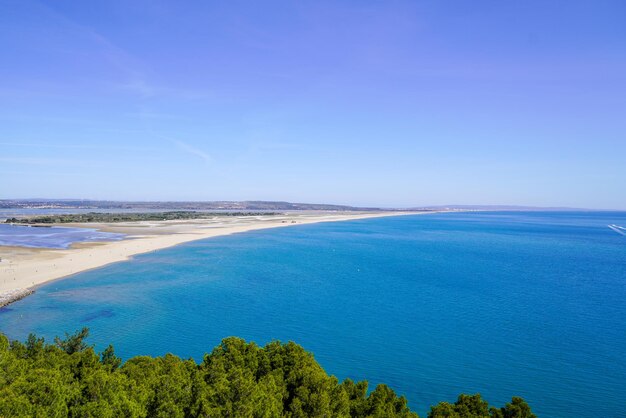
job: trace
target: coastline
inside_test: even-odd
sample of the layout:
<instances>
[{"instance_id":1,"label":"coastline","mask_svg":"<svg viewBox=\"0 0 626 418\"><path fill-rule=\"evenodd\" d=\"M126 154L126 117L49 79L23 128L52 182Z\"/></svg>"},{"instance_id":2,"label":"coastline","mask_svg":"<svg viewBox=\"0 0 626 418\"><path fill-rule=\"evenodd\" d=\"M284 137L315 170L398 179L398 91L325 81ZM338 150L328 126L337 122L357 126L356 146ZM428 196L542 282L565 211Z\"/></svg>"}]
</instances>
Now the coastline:
<instances>
[{"instance_id":1,"label":"coastline","mask_svg":"<svg viewBox=\"0 0 626 418\"><path fill-rule=\"evenodd\" d=\"M101 231L126 233L127 237L118 241L92 242L74 244L68 249L33 248L0 246L0 308L32 294L38 286L79 273L111 264L128 260L137 255L171 247L191 241L257 230L326 222L346 221L381 217L440 213L438 212L358 212L288 213L284 215L262 216L248 216L202 220L143 222L64 224L63 226L73 227L94 228Z\"/></svg>"}]
</instances>

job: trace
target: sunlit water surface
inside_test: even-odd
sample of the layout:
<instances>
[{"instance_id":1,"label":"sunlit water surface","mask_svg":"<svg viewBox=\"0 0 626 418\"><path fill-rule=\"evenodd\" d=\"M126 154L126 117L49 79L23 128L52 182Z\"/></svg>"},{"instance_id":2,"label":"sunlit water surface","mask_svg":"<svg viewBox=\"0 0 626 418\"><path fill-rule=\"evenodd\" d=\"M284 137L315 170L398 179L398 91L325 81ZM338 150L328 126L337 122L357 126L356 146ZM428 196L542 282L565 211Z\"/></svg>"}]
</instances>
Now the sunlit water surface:
<instances>
[{"instance_id":1,"label":"sunlit water surface","mask_svg":"<svg viewBox=\"0 0 626 418\"><path fill-rule=\"evenodd\" d=\"M67 227L47 226L39 227L24 225L16 225L0 223L0 246L15 246L37 248L50 248L63 249L68 248L74 243L84 242L113 241L122 239L125 235L123 234L103 232L88 228L75 228Z\"/></svg>"},{"instance_id":2,"label":"sunlit water surface","mask_svg":"<svg viewBox=\"0 0 626 418\"><path fill-rule=\"evenodd\" d=\"M89 325L97 350L112 342L123 357L144 354L159 355L169 352L199 360L226 336L234 335L263 344L273 339L294 340L312 352L327 371L341 378L366 379L373 385L383 381L408 398L411 406L424 416L429 406L441 400L453 401L459 393L480 393L492 403L501 405L515 395L525 397L540 417L625 417L626 357L626 237L606 227L610 224L626 226L626 213L465 213L397 217L297 226L202 240L145 255L44 286L33 295L0 311L0 330L14 338L24 339L31 331L49 338Z\"/></svg>"}]
</instances>

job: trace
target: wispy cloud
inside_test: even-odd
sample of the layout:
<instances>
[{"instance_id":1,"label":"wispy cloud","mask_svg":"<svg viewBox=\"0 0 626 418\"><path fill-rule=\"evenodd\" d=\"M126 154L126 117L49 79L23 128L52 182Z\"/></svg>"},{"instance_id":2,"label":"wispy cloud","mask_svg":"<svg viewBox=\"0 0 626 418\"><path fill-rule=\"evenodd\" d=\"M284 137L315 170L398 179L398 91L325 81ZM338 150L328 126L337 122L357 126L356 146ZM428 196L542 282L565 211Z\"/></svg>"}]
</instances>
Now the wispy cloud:
<instances>
[{"instance_id":1,"label":"wispy cloud","mask_svg":"<svg viewBox=\"0 0 626 418\"><path fill-rule=\"evenodd\" d=\"M0 147L13 147L36 148L36 149L43 148L51 148L65 150L94 150L117 151L140 151L144 152L157 150L157 148L142 146L137 146L125 145L125 146L105 144L68 144L47 142L33 142L11 141L0 141ZM13 159L10 157L0 157L0 161L7 159ZM145 131L131 131L131 133L137 132L142 133Z\"/></svg>"},{"instance_id":2,"label":"wispy cloud","mask_svg":"<svg viewBox=\"0 0 626 418\"><path fill-rule=\"evenodd\" d=\"M0 86L0 97L9 99L29 97L57 97L66 98L69 92L84 92L91 89L95 94L106 93L124 94L141 102L150 102L156 98L163 97L186 101L200 101L222 97L212 88L185 87L186 82L172 84L159 77L160 68L153 65L139 53L127 48L123 42L107 35L111 32L103 28L99 29L66 12L54 2L34 0L30 1L26 0L19 3L29 15L28 23L49 25L37 31L31 36L35 39L43 33L51 32L49 37L38 42L24 41L28 48L24 50L24 54L44 54L45 59L52 55L50 77L25 77L17 83L5 83ZM68 57L77 57L58 77L54 66L66 61ZM66 77L62 75L78 72L80 77ZM94 73L93 67L99 68ZM100 67L107 71L99 71ZM152 8L158 7L153 3Z\"/></svg>"},{"instance_id":3,"label":"wispy cloud","mask_svg":"<svg viewBox=\"0 0 626 418\"><path fill-rule=\"evenodd\" d=\"M143 98L153 98L156 94L156 88L150 84L138 74L135 74L133 79L125 82L118 83L117 86L122 89L137 94Z\"/></svg>"},{"instance_id":4,"label":"wispy cloud","mask_svg":"<svg viewBox=\"0 0 626 418\"><path fill-rule=\"evenodd\" d=\"M130 117L143 119L150 120L188 120L189 118L183 115L179 114L160 112L155 112L150 110L144 106L137 112L130 112L126 114Z\"/></svg>"},{"instance_id":5,"label":"wispy cloud","mask_svg":"<svg viewBox=\"0 0 626 418\"><path fill-rule=\"evenodd\" d=\"M9 164L13 164L23 166L23 165L42 166L56 166L71 167L91 168L103 165L93 161L78 161L71 159L48 158L30 157L0 157L0 162Z\"/></svg>"},{"instance_id":6,"label":"wispy cloud","mask_svg":"<svg viewBox=\"0 0 626 418\"><path fill-rule=\"evenodd\" d=\"M262 152L266 151L287 150L304 150L310 148L302 144L295 142L255 142L250 145L249 150L251 152Z\"/></svg>"},{"instance_id":7,"label":"wispy cloud","mask_svg":"<svg viewBox=\"0 0 626 418\"><path fill-rule=\"evenodd\" d=\"M147 73L150 72L146 63L99 32L93 27L81 23L62 12L52 4L34 1L31 5L33 11L40 14L49 22L53 22L58 31L63 31L67 36L71 36L76 40L75 44L84 49L77 52L87 55L92 59L109 66L116 71L110 71L113 75L114 83L118 88L126 90L144 99L153 97L156 93L156 89L148 80ZM77 51L69 50L68 52L76 54ZM56 50L60 50L57 45Z\"/></svg>"},{"instance_id":8,"label":"wispy cloud","mask_svg":"<svg viewBox=\"0 0 626 418\"><path fill-rule=\"evenodd\" d=\"M0 175L13 176L34 176L41 177L42 175L48 177L48 176L71 177L75 177L77 172L64 172L42 171L36 171L38 172L30 171L19 171L11 170L7 171L3 170L0 170Z\"/></svg>"},{"instance_id":9,"label":"wispy cloud","mask_svg":"<svg viewBox=\"0 0 626 418\"><path fill-rule=\"evenodd\" d=\"M174 142L177 146L180 149L203 160L207 164L212 163L213 159L209 154L182 141L176 140L172 142Z\"/></svg>"}]
</instances>

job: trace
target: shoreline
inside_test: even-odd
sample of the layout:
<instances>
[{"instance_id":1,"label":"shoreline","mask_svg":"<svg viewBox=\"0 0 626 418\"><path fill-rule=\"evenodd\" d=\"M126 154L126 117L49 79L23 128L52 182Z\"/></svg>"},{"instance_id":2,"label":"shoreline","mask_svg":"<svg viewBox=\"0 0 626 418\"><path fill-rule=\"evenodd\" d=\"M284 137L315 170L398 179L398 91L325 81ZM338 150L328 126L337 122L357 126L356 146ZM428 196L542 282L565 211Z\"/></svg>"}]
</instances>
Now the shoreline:
<instances>
[{"instance_id":1,"label":"shoreline","mask_svg":"<svg viewBox=\"0 0 626 418\"><path fill-rule=\"evenodd\" d=\"M18 289L20 288L5 292L0 295L0 308L8 305L12 303L20 300L30 295L36 291L32 288L24 289Z\"/></svg>"},{"instance_id":2,"label":"shoreline","mask_svg":"<svg viewBox=\"0 0 626 418\"><path fill-rule=\"evenodd\" d=\"M106 232L118 232L128 234L124 239L116 241L108 241L75 243L68 249L34 248L0 246L0 308L32 294L39 286L80 273L112 264L129 260L134 256L151 252L198 240L258 230L326 222L335 222L384 217L441 213L446 211L434 211L430 212L394 212L288 213L281 215L238 217L230 219L218 219L183 221L148 221L94 224L90 223L78 224L66 224L60 226L90 228Z\"/></svg>"}]
</instances>

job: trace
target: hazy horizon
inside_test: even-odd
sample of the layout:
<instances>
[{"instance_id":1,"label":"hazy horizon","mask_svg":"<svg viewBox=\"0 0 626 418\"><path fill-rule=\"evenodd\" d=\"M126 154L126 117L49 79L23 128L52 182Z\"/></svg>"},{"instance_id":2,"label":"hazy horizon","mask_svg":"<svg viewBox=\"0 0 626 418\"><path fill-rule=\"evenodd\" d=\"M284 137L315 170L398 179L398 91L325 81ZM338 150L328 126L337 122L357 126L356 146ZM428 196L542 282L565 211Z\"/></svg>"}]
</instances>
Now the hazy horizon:
<instances>
[{"instance_id":1,"label":"hazy horizon","mask_svg":"<svg viewBox=\"0 0 626 418\"><path fill-rule=\"evenodd\" d=\"M563 207L626 210L625 163L626 148L626 3L620 1L549 3L538 1L516 3L484 1L468 3L440 2L228 2L61 2L27 0L18 2L0 2L0 47L6 59L0 69L0 198L63 198L69 194L95 200L175 201L262 200L386 207L438 206L455 204Z\"/></svg>"},{"instance_id":2,"label":"hazy horizon","mask_svg":"<svg viewBox=\"0 0 626 418\"><path fill-rule=\"evenodd\" d=\"M560 210L569 211L618 211L616 212L626 211L626 209L620 208L615 209L607 208L574 207L564 206L542 206L520 205L505 205L495 204L491 205L454 203L448 204L418 204L403 206L381 205L372 205L364 206L352 205L339 202L303 201L271 200L254 200L250 199L238 200L135 200L100 199L74 198L70 197L60 198L51 198L32 197L28 198L1 198L0 201L45 202L60 202L75 201L96 202L150 203L202 203L225 202L258 202L277 203L281 202L295 204L329 205L338 206L352 206L356 208L401 209L435 208L468 209L474 209L487 208L509 210L527 209L532 210L547 210L556 211Z\"/></svg>"}]
</instances>

